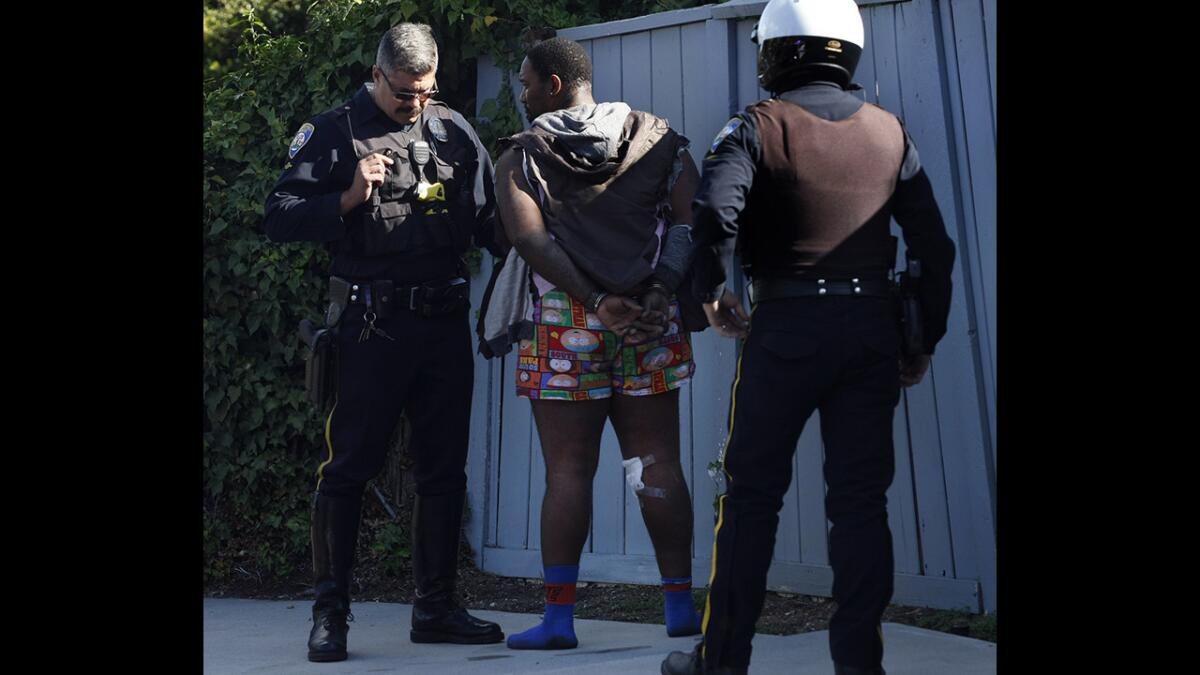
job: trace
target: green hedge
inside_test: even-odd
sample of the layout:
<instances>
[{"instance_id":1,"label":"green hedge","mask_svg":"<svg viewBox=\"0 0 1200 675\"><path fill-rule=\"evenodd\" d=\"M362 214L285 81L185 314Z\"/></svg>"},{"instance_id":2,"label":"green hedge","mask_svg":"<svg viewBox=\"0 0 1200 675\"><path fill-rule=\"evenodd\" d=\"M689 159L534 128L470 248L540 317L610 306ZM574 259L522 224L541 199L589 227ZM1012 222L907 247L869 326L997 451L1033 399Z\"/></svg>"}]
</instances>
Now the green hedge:
<instances>
[{"instance_id":1,"label":"green hedge","mask_svg":"<svg viewBox=\"0 0 1200 675\"><path fill-rule=\"evenodd\" d=\"M235 16L243 30L237 57L210 71L204 90L204 536L206 585L228 579L239 567L259 578L282 578L308 564L308 501L314 486L313 473L323 450L323 421L303 399L303 351L295 332L300 318L321 316L328 256L318 244L271 244L261 230L263 201L286 160L289 140L304 120L347 99L369 75L378 39L388 27L404 20L430 23L439 39L441 98L468 115L474 111L475 57L484 53L515 69L522 41L541 27L561 28L701 3L685 1L627 3L560 0L321 0L309 6L301 35L273 35L252 13ZM521 127L510 92L478 93L491 99L482 106L487 120L472 120L490 148L496 139ZM229 35L228 26L208 25L231 13L206 12L206 33ZM234 3L207 3L218 10Z\"/></svg>"}]
</instances>

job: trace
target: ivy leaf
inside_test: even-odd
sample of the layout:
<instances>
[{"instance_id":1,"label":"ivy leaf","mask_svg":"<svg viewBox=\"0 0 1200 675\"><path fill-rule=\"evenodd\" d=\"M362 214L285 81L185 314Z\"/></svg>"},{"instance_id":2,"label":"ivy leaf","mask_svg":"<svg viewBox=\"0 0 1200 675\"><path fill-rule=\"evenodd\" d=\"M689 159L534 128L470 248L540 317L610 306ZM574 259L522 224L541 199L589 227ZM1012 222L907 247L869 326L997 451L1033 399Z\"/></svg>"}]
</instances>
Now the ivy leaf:
<instances>
[{"instance_id":1,"label":"ivy leaf","mask_svg":"<svg viewBox=\"0 0 1200 675\"><path fill-rule=\"evenodd\" d=\"M206 406L210 411L215 409L223 399L225 394L222 390L219 389L210 391L205 395L205 402Z\"/></svg>"}]
</instances>

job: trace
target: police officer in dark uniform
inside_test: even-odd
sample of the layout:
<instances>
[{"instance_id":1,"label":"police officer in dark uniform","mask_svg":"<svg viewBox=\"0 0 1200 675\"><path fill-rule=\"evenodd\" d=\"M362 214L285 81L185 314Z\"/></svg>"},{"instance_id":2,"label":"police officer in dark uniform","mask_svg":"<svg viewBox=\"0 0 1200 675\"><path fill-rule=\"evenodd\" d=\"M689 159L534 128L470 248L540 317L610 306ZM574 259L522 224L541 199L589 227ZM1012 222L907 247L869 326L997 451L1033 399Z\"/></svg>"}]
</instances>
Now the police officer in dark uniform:
<instances>
[{"instance_id":1,"label":"police officer in dark uniform","mask_svg":"<svg viewBox=\"0 0 1200 675\"><path fill-rule=\"evenodd\" d=\"M826 509L836 611L830 622L830 647L837 675L880 674L883 649L880 619L893 591L893 559L885 496L894 474L893 415L901 388L920 381L936 344L946 331L954 251L914 145L896 117L852 94L851 79L864 43L859 7L851 0L770 0L756 28L759 82L775 96L748 107L720 132L704 162L702 181L694 202L696 259L694 291L705 301L710 323L724 336L745 338L731 397L730 430L723 457L728 489L720 498L712 576L703 623L703 639L692 654L673 652L662 664L662 673L747 673L756 621L761 611L783 497L791 481L793 453L805 422L819 409L825 453ZM895 259L895 242L888 229L893 215L901 227L910 256L924 265L916 291L924 326L924 339L903 355L890 271ZM727 263L736 249L751 283L752 324L735 295L723 288Z\"/></svg>"},{"instance_id":2,"label":"police officer in dark uniform","mask_svg":"<svg viewBox=\"0 0 1200 675\"><path fill-rule=\"evenodd\" d=\"M327 455L319 467L311 519L316 596L307 658L313 661L345 660L351 574L364 485L381 471L391 437L403 410L411 423L410 449L415 462L416 497L412 531L415 596L410 637L413 642L493 643L504 640L499 625L471 617L454 597L457 558L466 487L465 467L473 383L473 358L468 320L469 298L463 254L472 240L490 247L494 215L493 168L487 152L464 117L429 97L436 92L437 49L429 25L401 24L390 29L381 40L371 78L348 102L321 114L303 126L291 145L288 163L267 199L264 228L271 240L324 242L332 254L330 303L325 325L337 327L337 400L326 422Z\"/></svg>"}]
</instances>

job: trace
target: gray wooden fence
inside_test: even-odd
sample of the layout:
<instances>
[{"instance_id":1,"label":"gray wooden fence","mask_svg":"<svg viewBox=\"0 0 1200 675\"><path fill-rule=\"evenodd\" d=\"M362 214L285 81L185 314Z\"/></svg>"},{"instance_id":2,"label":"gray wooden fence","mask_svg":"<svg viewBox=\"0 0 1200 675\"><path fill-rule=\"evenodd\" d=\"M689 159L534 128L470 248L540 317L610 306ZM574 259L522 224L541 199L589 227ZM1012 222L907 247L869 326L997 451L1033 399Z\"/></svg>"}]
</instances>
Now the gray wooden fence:
<instances>
[{"instance_id":1,"label":"gray wooden fence","mask_svg":"<svg viewBox=\"0 0 1200 675\"><path fill-rule=\"evenodd\" d=\"M895 417L896 477L888 494L896 563L894 603L976 611L996 610L995 507L995 230L995 0L859 0L867 43L856 76L865 96L901 117L916 143L958 253L948 334L939 345L931 371L919 386L906 390ZM691 151L699 166L710 141L732 114L767 95L755 82L755 48L748 38L765 2L736 1L559 31L559 35L581 42L593 59L595 100L620 100L663 117L692 141ZM469 471L471 513L467 531L481 568L505 576L541 576L539 511L544 489L544 462L528 402L515 396L513 354L505 359L477 360ZM707 331L693 336L697 374L681 395L681 460L693 494L694 515L693 576L697 586L708 582L713 535L715 485L706 470L723 445L737 344ZM782 510L769 588L828 597L833 581L828 559L819 423L815 414L799 440L792 483ZM659 583L653 550L635 498L625 486L616 439L610 426L605 431L595 484L592 526L581 563L581 580ZM478 90L481 103L500 89L503 75L486 59L479 60ZM477 279L473 292L477 307L486 279ZM513 75L510 83L517 98L521 87Z\"/></svg>"}]
</instances>

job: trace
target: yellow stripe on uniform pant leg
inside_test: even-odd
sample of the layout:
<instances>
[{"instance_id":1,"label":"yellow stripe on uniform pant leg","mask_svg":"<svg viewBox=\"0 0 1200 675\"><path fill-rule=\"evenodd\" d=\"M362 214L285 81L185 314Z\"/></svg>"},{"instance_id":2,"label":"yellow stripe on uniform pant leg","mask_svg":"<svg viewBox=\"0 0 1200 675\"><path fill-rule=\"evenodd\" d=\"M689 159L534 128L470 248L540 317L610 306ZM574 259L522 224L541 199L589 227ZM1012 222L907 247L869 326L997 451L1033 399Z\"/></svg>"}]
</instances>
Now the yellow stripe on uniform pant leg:
<instances>
[{"instance_id":1,"label":"yellow stripe on uniform pant leg","mask_svg":"<svg viewBox=\"0 0 1200 675\"><path fill-rule=\"evenodd\" d=\"M726 495L721 495L718 500L719 506L719 514L717 523L714 532L714 540L712 554L712 567L709 582L709 592L706 596L705 608L702 620L702 635L706 634L711 612L711 598L712 586L715 578L716 566L715 562L717 553L717 545L716 534L718 533L723 522L723 508ZM704 656L704 648L702 643L702 650L701 655Z\"/></svg>"},{"instance_id":2,"label":"yellow stripe on uniform pant leg","mask_svg":"<svg viewBox=\"0 0 1200 675\"><path fill-rule=\"evenodd\" d=\"M331 440L331 428L332 418L337 406L337 401L328 416L325 427L325 436L328 452L328 459L319 466L317 474L318 476L317 491L323 479L323 470L329 463L333 461L333 450Z\"/></svg>"},{"instance_id":3,"label":"yellow stripe on uniform pant leg","mask_svg":"<svg viewBox=\"0 0 1200 675\"><path fill-rule=\"evenodd\" d=\"M714 538L709 585L709 592L706 597L704 614L702 620L702 636L707 636L707 628L711 613L711 594L717 566L717 541L723 521L723 506L727 495L723 494L718 500L719 510L717 523L714 529ZM726 452L733 433L734 417L736 410L736 403L737 389L740 382L742 361L744 353L744 346L738 358L735 379L731 389L731 405L728 424L729 430L725 443L722 448L719 460L721 467L727 478L726 491L728 491L729 482L732 478L725 465ZM705 655L706 649L706 643L702 641L701 653L702 659Z\"/></svg>"}]
</instances>

